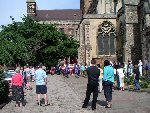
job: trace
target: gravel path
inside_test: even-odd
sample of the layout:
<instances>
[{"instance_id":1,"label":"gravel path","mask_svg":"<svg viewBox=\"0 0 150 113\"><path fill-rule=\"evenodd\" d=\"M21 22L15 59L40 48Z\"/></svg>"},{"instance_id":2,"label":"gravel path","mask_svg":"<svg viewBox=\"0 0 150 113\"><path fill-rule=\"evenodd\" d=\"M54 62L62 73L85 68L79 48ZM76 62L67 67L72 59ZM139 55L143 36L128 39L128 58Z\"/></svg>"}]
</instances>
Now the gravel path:
<instances>
[{"instance_id":1,"label":"gravel path","mask_svg":"<svg viewBox=\"0 0 150 113\"><path fill-rule=\"evenodd\" d=\"M83 103L82 103L85 97L87 78L79 77L81 78L76 78L72 75L68 78L64 78L63 76L57 75L48 75L48 86L47 84L48 90L48 96L50 104L50 106L37 106L36 101L35 88L35 84L33 83L32 82L33 90L29 91L29 90L25 93L27 94L25 97L26 103L24 107L22 108L16 108L15 106L15 102L12 101L10 102L0 110L0 113L150 113L150 94L148 93L134 92L123 91L114 90L113 95L113 105L111 109L106 109L104 108L105 104L105 99L103 93L100 93L98 99L97 105L97 109L94 111L91 110L91 101L87 109L82 109L81 107Z\"/></svg>"},{"instance_id":2,"label":"gravel path","mask_svg":"<svg viewBox=\"0 0 150 113\"><path fill-rule=\"evenodd\" d=\"M0 113L90 113L90 111L85 109L82 109L81 106L82 105L81 101L78 96L74 93L73 89L70 88L66 83L62 77L58 76L48 76L48 86L47 84L48 90L48 96L50 104L50 106L46 106L46 108L44 105L40 107L39 106L38 107L36 103L35 86L33 82L32 86L33 84L33 90L29 91L28 89L27 94L25 97L26 101L26 105L22 108L16 108L15 106L15 102L13 102L13 101L9 103L6 106L5 105L1 111L0 109Z\"/></svg>"}]
</instances>

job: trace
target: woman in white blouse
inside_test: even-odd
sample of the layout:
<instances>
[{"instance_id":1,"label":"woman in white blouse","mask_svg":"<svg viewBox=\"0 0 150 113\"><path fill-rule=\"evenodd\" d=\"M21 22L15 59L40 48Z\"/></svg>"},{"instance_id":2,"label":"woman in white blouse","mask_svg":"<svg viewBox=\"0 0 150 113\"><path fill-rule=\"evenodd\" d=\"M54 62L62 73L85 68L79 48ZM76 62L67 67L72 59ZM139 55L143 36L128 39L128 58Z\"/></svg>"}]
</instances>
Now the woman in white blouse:
<instances>
[{"instance_id":1,"label":"woman in white blouse","mask_svg":"<svg viewBox=\"0 0 150 113\"><path fill-rule=\"evenodd\" d=\"M123 66L122 64L119 68L118 66L117 73L119 77L120 86L120 90L124 91L124 75L125 77L124 73Z\"/></svg>"}]
</instances>

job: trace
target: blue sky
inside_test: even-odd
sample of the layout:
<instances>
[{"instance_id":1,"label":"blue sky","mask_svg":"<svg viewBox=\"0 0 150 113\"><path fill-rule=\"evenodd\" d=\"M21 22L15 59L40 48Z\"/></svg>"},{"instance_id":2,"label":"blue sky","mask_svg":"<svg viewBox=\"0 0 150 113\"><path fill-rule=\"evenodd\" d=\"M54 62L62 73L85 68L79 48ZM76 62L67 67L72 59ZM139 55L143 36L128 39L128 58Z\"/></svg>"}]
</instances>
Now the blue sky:
<instances>
[{"instance_id":1,"label":"blue sky","mask_svg":"<svg viewBox=\"0 0 150 113\"><path fill-rule=\"evenodd\" d=\"M16 21L21 21L21 17L23 17L23 15L26 15L26 0L0 0L0 25L6 25L12 23L11 19L10 18L11 15L15 20ZM44 9L46 10L50 9L48 10L55 9L79 9L80 7L80 0L34 0L38 3L37 4L39 10L44 10Z\"/></svg>"}]
</instances>

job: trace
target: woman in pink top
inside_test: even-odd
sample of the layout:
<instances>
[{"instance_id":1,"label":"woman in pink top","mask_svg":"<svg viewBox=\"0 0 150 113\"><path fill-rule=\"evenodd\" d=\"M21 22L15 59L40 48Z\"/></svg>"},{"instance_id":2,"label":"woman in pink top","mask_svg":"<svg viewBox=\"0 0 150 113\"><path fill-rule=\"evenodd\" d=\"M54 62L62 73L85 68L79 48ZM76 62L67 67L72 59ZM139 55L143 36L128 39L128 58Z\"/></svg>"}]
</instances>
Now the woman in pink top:
<instances>
[{"instance_id":1,"label":"woman in pink top","mask_svg":"<svg viewBox=\"0 0 150 113\"><path fill-rule=\"evenodd\" d=\"M22 97L24 97L23 90L23 77L20 73L20 68L16 68L16 73L17 74L13 75L12 80L12 92L13 100L16 101L16 107L20 107L18 106L22 107L22 103L24 98Z\"/></svg>"}]
</instances>

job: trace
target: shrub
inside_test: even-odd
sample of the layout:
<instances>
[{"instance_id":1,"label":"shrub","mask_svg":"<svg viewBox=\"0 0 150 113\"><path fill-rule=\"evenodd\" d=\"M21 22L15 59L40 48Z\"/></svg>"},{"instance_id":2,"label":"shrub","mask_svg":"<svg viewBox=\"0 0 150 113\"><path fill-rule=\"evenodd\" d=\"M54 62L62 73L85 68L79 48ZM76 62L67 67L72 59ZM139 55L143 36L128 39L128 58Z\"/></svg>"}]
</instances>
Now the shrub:
<instances>
[{"instance_id":1,"label":"shrub","mask_svg":"<svg viewBox=\"0 0 150 113\"><path fill-rule=\"evenodd\" d=\"M125 81L123 81L129 85L133 85L134 83L134 77L132 76L125 76Z\"/></svg>"},{"instance_id":2,"label":"shrub","mask_svg":"<svg viewBox=\"0 0 150 113\"><path fill-rule=\"evenodd\" d=\"M148 88L149 83L150 85L150 80L144 77L140 77L140 84L141 88Z\"/></svg>"},{"instance_id":3,"label":"shrub","mask_svg":"<svg viewBox=\"0 0 150 113\"><path fill-rule=\"evenodd\" d=\"M150 80L145 77L140 77L139 81L141 89L142 88L143 89L148 88L149 84L150 84ZM129 77L125 76L125 81L123 81L129 85L134 85L134 77L132 76L127 76Z\"/></svg>"},{"instance_id":4,"label":"shrub","mask_svg":"<svg viewBox=\"0 0 150 113\"><path fill-rule=\"evenodd\" d=\"M8 82L3 80L4 81L0 81L0 102L3 102L7 100L8 99L9 91L9 86Z\"/></svg>"},{"instance_id":5,"label":"shrub","mask_svg":"<svg viewBox=\"0 0 150 113\"><path fill-rule=\"evenodd\" d=\"M9 91L9 83L3 79L3 73L2 75L3 71L1 69L0 71L0 103L1 103L7 100L8 99Z\"/></svg>"}]
</instances>

